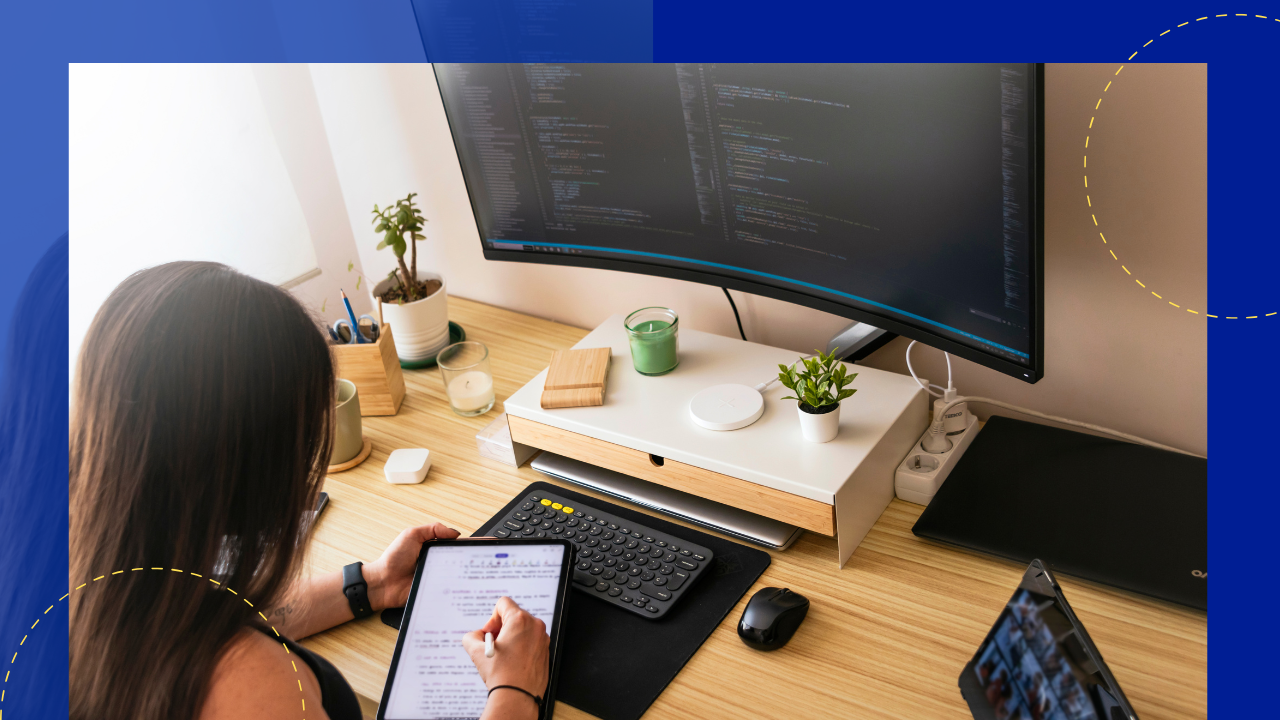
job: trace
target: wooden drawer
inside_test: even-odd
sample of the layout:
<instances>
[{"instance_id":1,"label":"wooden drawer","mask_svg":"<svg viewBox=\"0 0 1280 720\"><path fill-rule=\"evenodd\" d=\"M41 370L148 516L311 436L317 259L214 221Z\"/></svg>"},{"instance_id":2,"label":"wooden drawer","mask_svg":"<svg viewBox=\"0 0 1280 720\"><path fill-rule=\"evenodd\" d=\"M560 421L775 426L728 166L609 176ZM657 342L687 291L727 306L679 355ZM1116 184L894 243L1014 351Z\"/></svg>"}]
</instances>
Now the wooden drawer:
<instances>
[{"instance_id":1,"label":"wooden drawer","mask_svg":"<svg viewBox=\"0 0 1280 720\"><path fill-rule=\"evenodd\" d=\"M647 453L560 429L519 417L507 415L513 441L548 451L768 517L828 536L835 535L835 523L832 505L801 497L725 475L668 459L664 459L661 466Z\"/></svg>"}]
</instances>

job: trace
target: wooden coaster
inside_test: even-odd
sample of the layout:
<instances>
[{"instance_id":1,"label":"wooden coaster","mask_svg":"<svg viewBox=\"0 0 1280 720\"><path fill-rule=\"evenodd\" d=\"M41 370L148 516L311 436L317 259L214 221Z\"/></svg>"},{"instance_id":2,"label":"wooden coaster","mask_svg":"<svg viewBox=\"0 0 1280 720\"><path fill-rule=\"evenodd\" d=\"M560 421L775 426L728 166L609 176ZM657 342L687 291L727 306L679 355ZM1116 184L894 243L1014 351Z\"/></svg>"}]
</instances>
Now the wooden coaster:
<instances>
[{"instance_id":1,"label":"wooden coaster","mask_svg":"<svg viewBox=\"0 0 1280 720\"><path fill-rule=\"evenodd\" d=\"M366 437L364 437L361 451L355 457L348 461L337 465L329 465L327 472L334 473L341 472L352 468L358 465L368 458L371 453L372 447L371 441Z\"/></svg>"},{"instance_id":2,"label":"wooden coaster","mask_svg":"<svg viewBox=\"0 0 1280 720\"><path fill-rule=\"evenodd\" d=\"M546 409L603 405L608 370L611 358L610 348L589 348L591 349L562 350L554 352L539 404Z\"/></svg>"}]
</instances>

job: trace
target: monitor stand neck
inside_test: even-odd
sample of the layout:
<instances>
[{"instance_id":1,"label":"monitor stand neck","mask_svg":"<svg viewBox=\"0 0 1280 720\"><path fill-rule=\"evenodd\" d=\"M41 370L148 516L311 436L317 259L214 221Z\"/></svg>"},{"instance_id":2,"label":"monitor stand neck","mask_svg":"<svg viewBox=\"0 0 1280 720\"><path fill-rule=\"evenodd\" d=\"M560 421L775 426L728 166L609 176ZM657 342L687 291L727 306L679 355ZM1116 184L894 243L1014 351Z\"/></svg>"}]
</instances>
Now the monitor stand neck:
<instances>
[{"instance_id":1,"label":"monitor stand neck","mask_svg":"<svg viewBox=\"0 0 1280 720\"><path fill-rule=\"evenodd\" d=\"M856 362L866 357L896 337L897 335L865 323L855 321L842 329L828 341L825 351L829 353L834 349L839 348L839 358L847 362Z\"/></svg>"}]
</instances>

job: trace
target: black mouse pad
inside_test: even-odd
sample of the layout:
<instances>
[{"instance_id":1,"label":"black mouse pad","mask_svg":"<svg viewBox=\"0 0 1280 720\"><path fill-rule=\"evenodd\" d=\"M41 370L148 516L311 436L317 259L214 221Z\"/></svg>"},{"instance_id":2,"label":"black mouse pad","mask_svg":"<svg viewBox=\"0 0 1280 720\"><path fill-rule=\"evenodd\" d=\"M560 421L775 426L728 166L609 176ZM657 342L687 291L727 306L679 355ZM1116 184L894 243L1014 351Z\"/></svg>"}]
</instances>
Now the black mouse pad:
<instances>
[{"instance_id":1,"label":"black mouse pad","mask_svg":"<svg viewBox=\"0 0 1280 720\"><path fill-rule=\"evenodd\" d=\"M1003 417L994 417L982 428L912 529L915 534L1026 563L1038 557L1060 572L1207 611L1207 463L1205 459Z\"/></svg>"},{"instance_id":2,"label":"black mouse pad","mask_svg":"<svg viewBox=\"0 0 1280 720\"><path fill-rule=\"evenodd\" d=\"M772 561L769 553L684 527L655 516L586 496L551 483L535 482L524 489L499 512L479 526L483 530L511 512L530 492L545 491L702 545L713 551L715 565L664 618L653 620L634 615L576 590L570 593L556 699L606 720L634 720L641 717L716 627L720 624ZM384 623L398 628L402 609L385 610L382 617Z\"/></svg>"}]
</instances>

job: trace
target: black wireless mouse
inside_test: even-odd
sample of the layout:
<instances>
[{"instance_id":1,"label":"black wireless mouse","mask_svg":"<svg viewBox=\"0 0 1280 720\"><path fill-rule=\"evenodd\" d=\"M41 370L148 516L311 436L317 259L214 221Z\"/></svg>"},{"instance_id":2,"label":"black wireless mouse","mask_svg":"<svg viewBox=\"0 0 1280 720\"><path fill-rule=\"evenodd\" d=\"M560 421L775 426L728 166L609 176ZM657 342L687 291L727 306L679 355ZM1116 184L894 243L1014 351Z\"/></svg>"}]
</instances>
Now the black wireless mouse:
<instances>
[{"instance_id":1,"label":"black wireless mouse","mask_svg":"<svg viewBox=\"0 0 1280 720\"><path fill-rule=\"evenodd\" d=\"M779 649L788 643L806 616L810 603L808 598L784 588L768 587L756 592L748 603L738 626L738 634L747 645L759 650L769 651Z\"/></svg>"}]
</instances>

